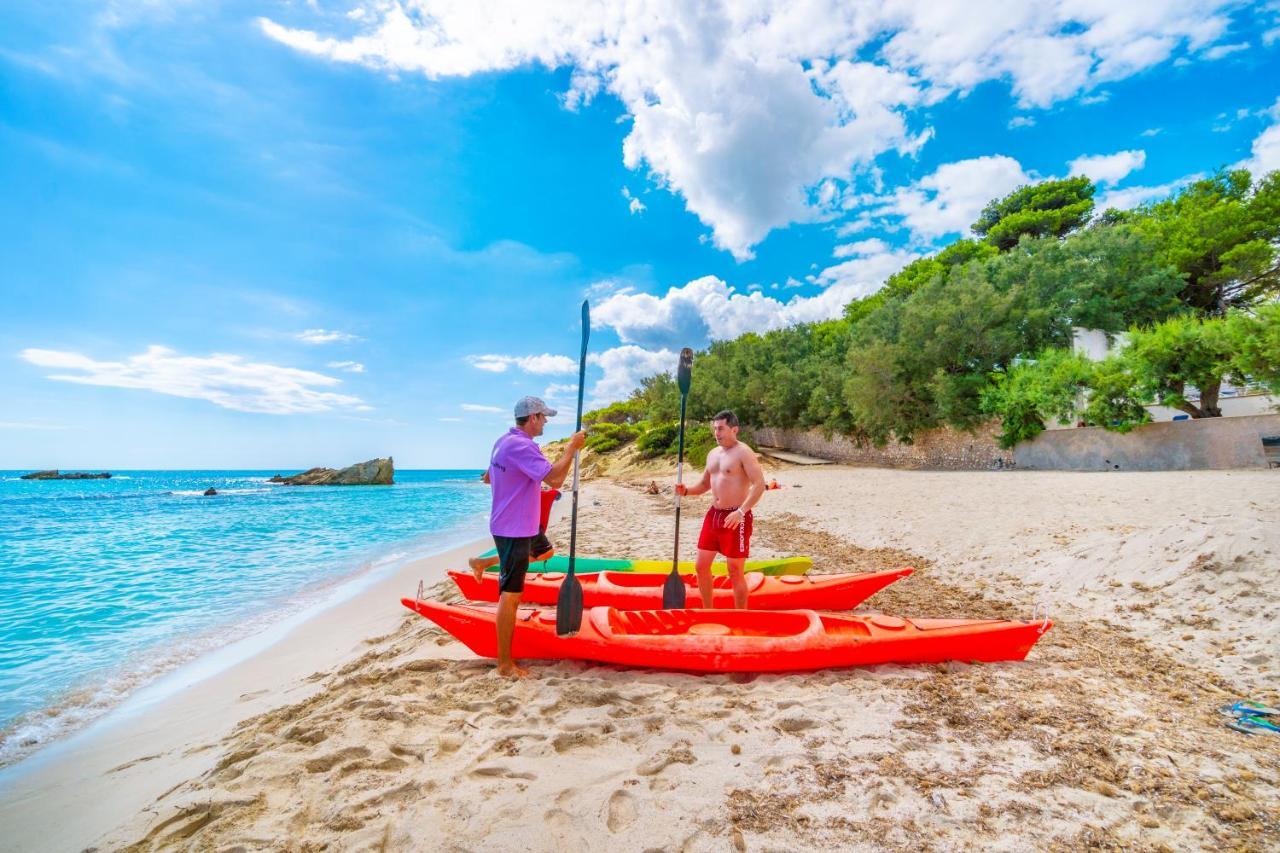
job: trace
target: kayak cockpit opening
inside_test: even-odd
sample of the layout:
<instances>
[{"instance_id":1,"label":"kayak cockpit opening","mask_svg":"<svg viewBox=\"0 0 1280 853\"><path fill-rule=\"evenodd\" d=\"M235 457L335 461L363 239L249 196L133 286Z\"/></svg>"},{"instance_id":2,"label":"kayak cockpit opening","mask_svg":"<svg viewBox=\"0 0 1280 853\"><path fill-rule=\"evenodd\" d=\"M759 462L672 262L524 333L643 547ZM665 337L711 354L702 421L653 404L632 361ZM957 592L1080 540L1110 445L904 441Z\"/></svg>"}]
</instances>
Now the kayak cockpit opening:
<instances>
[{"instance_id":1,"label":"kayak cockpit opening","mask_svg":"<svg viewBox=\"0 0 1280 853\"><path fill-rule=\"evenodd\" d=\"M835 637L871 637L871 631L862 619L845 616L820 614L824 634Z\"/></svg>"},{"instance_id":2,"label":"kayak cockpit opening","mask_svg":"<svg viewBox=\"0 0 1280 853\"><path fill-rule=\"evenodd\" d=\"M615 608L595 608L592 614L598 630L606 636L643 635L691 636L782 637L795 636L810 631L813 621L809 613L800 611L666 610L619 610Z\"/></svg>"}]
</instances>

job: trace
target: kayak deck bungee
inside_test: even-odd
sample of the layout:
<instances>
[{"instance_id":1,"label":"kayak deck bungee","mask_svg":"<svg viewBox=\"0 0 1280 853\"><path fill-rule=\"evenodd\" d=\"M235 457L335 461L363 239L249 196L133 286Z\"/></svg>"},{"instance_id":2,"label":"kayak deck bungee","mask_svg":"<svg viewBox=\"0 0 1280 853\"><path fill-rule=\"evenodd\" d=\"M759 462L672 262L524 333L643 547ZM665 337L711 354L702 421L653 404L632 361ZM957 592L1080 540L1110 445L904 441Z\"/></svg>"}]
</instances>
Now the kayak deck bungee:
<instances>
[{"instance_id":1,"label":"kayak deck bungee","mask_svg":"<svg viewBox=\"0 0 1280 853\"><path fill-rule=\"evenodd\" d=\"M766 576L760 573L747 573L748 607L754 610L808 609L840 610L851 609L886 586L913 573L911 567L880 572L851 574ZM658 609L662 607L664 576L659 574L603 571L581 577L584 606L609 606L627 610ZM530 573L525 580L522 602L528 604L555 605L564 574L553 573ZM464 596L473 601L497 602L499 594L498 576L488 572L479 583L469 571L449 571L451 576ZM713 608L733 608L733 594L730 578L722 575L713 578ZM700 602L696 575L688 574L679 576L687 589L689 603Z\"/></svg>"},{"instance_id":2,"label":"kayak deck bungee","mask_svg":"<svg viewBox=\"0 0 1280 853\"><path fill-rule=\"evenodd\" d=\"M586 608L579 633L569 638L557 638L555 609L519 609L511 651L517 658L586 660L603 663L698 672L786 672L869 665L938 663L952 660L988 662L1022 660L1051 624L1048 619L1032 622L1000 620L907 619L882 614L856 615L819 613L812 610L761 611L741 610L621 610L610 607ZM453 604L404 598L403 605L436 623L482 657L496 657L495 607Z\"/></svg>"},{"instance_id":3,"label":"kayak deck bungee","mask_svg":"<svg viewBox=\"0 0 1280 853\"><path fill-rule=\"evenodd\" d=\"M575 561L575 575L593 574L604 571L665 574L671 571L672 560L590 558L578 556ZM812 558L805 556L746 560L745 572L759 572L769 576L806 574L812 567ZM529 572L542 572L565 573L568 569L568 557L557 553L546 561L530 561ZM694 561L680 561L678 571L682 574L692 574L695 570ZM712 575L727 575L727 565L722 560L712 564ZM482 557L496 556L496 550L490 549ZM487 571L498 572L499 568L495 565Z\"/></svg>"}]
</instances>

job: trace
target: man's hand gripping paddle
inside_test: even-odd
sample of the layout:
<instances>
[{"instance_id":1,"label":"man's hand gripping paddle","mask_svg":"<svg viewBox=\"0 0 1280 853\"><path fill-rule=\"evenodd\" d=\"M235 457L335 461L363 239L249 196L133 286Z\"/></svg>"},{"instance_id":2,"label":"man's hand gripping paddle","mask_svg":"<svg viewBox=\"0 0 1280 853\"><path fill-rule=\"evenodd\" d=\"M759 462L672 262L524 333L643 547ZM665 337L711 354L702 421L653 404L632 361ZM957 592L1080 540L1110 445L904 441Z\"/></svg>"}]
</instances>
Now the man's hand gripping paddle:
<instances>
[{"instance_id":1,"label":"man's hand gripping paddle","mask_svg":"<svg viewBox=\"0 0 1280 853\"><path fill-rule=\"evenodd\" d=\"M580 629L583 609L583 592L581 584L575 575L576 549L576 534L579 499L579 452L575 451L573 467L571 526L571 534L567 575L560 587L556 613L557 636L562 638L575 636ZM574 433L580 431L582 427L584 385L590 323L588 301L584 300L581 310L581 322L582 326L576 423Z\"/></svg>"},{"instance_id":2,"label":"man's hand gripping paddle","mask_svg":"<svg viewBox=\"0 0 1280 853\"><path fill-rule=\"evenodd\" d=\"M681 504L681 497L677 490L675 501L675 540L672 569L664 584L663 591L663 609L683 609L686 605L686 587L679 575L679 539ZM680 393L680 416L678 438L678 456L677 485L682 485L686 403L690 387L693 352L690 348L683 348L680 354L677 372L677 380Z\"/></svg>"}]
</instances>

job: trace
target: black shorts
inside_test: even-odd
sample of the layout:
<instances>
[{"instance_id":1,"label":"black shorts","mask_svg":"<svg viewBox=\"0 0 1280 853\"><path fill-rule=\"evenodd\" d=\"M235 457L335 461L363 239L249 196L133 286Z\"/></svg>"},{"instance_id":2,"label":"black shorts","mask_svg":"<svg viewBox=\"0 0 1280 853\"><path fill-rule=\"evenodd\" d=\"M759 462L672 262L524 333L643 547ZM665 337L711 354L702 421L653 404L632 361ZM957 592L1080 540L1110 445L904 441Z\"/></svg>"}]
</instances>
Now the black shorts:
<instances>
[{"instance_id":1,"label":"black shorts","mask_svg":"<svg viewBox=\"0 0 1280 853\"><path fill-rule=\"evenodd\" d=\"M537 535L520 537L493 536L499 559L500 570L499 581L501 592L522 593L531 556L539 556L551 550L552 546L543 529Z\"/></svg>"}]
</instances>

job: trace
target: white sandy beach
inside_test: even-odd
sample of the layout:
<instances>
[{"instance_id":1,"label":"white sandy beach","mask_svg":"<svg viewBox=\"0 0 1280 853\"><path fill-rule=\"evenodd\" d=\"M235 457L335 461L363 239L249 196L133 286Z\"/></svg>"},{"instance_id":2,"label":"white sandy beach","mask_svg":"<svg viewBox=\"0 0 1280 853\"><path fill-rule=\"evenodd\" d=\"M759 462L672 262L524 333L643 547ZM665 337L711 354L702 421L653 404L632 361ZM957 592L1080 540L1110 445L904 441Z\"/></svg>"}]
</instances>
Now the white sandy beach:
<instances>
[{"instance_id":1,"label":"white sandy beach","mask_svg":"<svg viewBox=\"0 0 1280 853\"><path fill-rule=\"evenodd\" d=\"M865 607L907 615L1029 617L1036 602L1047 602L1056 624L1024 663L879 668L790 676L692 676L572 663L534 664L535 678L513 684L492 676L491 665L397 603L423 579L433 585L472 548L421 561L308 622L248 661L42 756L0 795L0 848L17 850L119 849L725 850L1117 847L1274 849L1280 839L1280 738L1242 735L1224 728L1215 707L1243 696L1276 703L1280 476L1266 471L1118 474L937 472L787 467L771 471L787 488L767 494L758 511L756 554L809 553L822 572L916 565L917 574L872 598ZM586 554L666 556L671 527L670 497L643 495L645 477L624 484L594 479L583 486L579 543ZM704 498L687 503L681 551L690 557ZM567 546L566 500L551 535Z\"/></svg>"}]
</instances>

